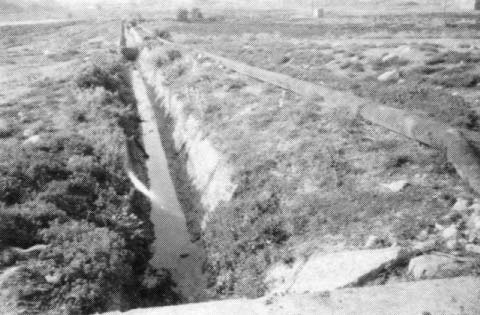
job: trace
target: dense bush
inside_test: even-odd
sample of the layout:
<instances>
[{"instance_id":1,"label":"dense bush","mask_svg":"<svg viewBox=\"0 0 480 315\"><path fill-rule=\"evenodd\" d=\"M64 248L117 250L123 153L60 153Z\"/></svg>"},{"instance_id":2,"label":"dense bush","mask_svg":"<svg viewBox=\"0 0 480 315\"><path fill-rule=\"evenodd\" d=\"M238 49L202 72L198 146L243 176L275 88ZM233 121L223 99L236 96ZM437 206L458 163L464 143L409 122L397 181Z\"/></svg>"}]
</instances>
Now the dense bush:
<instances>
[{"instance_id":1,"label":"dense bush","mask_svg":"<svg viewBox=\"0 0 480 315\"><path fill-rule=\"evenodd\" d=\"M233 201L226 205L220 207L212 216L206 229L205 242L210 253L209 262L210 273L215 280L211 285L214 294L258 297L264 295L263 273L269 265L280 258L278 251L291 236L291 230L287 225L288 221L279 197L281 193L274 181L264 181L264 177L258 174L267 175L273 164L268 162L254 170L245 170L242 175L240 183L234 195Z\"/></svg>"},{"instance_id":2,"label":"dense bush","mask_svg":"<svg viewBox=\"0 0 480 315\"><path fill-rule=\"evenodd\" d=\"M186 22L190 21L189 20L189 13L187 9L181 8L177 10L177 21Z\"/></svg>"},{"instance_id":3,"label":"dense bush","mask_svg":"<svg viewBox=\"0 0 480 315\"><path fill-rule=\"evenodd\" d=\"M110 303L129 291L129 299L122 299L135 305L141 296L152 294L141 286L141 280L151 255L149 247L153 239L152 227L148 221L149 204L141 194L133 191L124 168L125 149L125 138L141 135L127 68L117 61L108 61L103 64L92 65L84 69L76 79L78 89L74 91L73 96L60 107L61 114L71 119L69 130L58 130L42 134L41 141L20 146L5 146L0 156L0 248L20 247L25 248L38 244L48 244L47 249L41 251L39 259L31 259L24 263L26 267L17 285L12 287L19 299L19 306L31 314L86 314L108 310ZM169 281L162 281L166 301L174 295ZM13 255L2 255L0 262L13 263L20 258ZM80 111L90 118L80 125L74 111Z\"/></svg>"},{"instance_id":4,"label":"dense bush","mask_svg":"<svg viewBox=\"0 0 480 315\"><path fill-rule=\"evenodd\" d=\"M89 314L95 312L102 312L115 296L120 294L120 286L131 281L132 277L131 263L135 253L125 250L125 241L116 233L106 228L100 228L85 222L70 222L63 224L55 223L40 233L45 243L50 244L47 250L42 252L38 261L32 263L28 273L24 275L26 284L20 291L19 294L25 304L33 306L36 311L45 312L53 309L57 309L67 314ZM42 303L38 302L41 296Z\"/></svg>"},{"instance_id":5,"label":"dense bush","mask_svg":"<svg viewBox=\"0 0 480 315\"><path fill-rule=\"evenodd\" d=\"M203 20L204 17L203 14L199 8L193 8L191 11L191 19L194 21L198 21Z\"/></svg>"},{"instance_id":6,"label":"dense bush","mask_svg":"<svg viewBox=\"0 0 480 315\"><path fill-rule=\"evenodd\" d=\"M112 61L108 63L100 65L94 64L84 69L76 78L76 83L79 88L91 88L102 87L106 90L117 94L121 102L126 105L131 104L135 104L135 99L132 91L127 68L121 63L117 61Z\"/></svg>"},{"instance_id":7,"label":"dense bush","mask_svg":"<svg viewBox=\"0 0 480 315\"><path fill-rule=\"evenodd\" d=\"M171 33L167 30L163 29L155 29L154 33L156 34L154 35L160 38L163 39L170 41L172 41L172 37Z\"/></svg>"}]
</instances>

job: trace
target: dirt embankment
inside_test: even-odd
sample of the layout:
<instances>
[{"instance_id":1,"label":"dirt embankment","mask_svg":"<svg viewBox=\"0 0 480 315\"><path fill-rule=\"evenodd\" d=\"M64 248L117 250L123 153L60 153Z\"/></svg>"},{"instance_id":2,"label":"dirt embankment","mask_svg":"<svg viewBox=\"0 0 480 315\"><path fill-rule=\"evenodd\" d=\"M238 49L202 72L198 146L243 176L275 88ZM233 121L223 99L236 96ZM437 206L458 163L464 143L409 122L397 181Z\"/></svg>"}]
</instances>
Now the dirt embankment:
<instances>
[{"instance_id":1,"label":"dirt embankment","mask_svg":"<svg viewBox=\"0 0 480 315\"><path fill-rule=\"evenodd\" d=\"M187 143L201 143L198 139L207 139L231 166L231 176L235 189L229 201L219 203L206 222L202 235L209 254L208 270L213 274L210 290L220 296L260 296L266 292L265 273L273 265L294 266L313 253L363 248L365 242L370 247L387 247L394 244L412 245L419 241L437 238L444 227L434 224L445 219L454 203L466 199L468 208L474 201L474 195L451 168L442 152L418 144L397 134L370 124L341 110L331 109L330 99L302 97L226 70L223 64L202 55L182 55L178 50L162 47L156 48L152 41L149 45L152 51L144 60L144 64L150 64L145 77L157 87L168 87L169 93L155 92L166 98L167 110L174 122L171 133L178 152ZM462 236L454 240L439 239L434 245L434 249L450 252L461 243L465 244L467 231L462 231ZM397 280L408 281L413 279L404 270L397 275L387 272L383 283ZM195 165L209 165L207 161L199 160ZM187 152L209 152L187 148ZM187 167L190 176L195 173Z\"/></svg>"}]
</instances>

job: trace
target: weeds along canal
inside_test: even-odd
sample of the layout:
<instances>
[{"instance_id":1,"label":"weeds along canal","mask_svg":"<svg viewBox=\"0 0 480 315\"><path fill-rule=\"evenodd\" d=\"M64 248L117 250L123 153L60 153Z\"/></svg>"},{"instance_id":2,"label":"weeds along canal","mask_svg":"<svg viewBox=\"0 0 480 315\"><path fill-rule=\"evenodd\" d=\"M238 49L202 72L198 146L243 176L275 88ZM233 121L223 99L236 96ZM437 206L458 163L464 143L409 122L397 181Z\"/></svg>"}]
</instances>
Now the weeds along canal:
<instances>
[{"instance_id":1,"label":"weeds along canal","mask_svg":"<svg viewBox=\"0 0 480 315\"><path fill-rule=\"evenodd\" d=\"M138 104L138 111L142 121L141 125L145 150L148 156L147 163L148 175L150 182L149 188L143 185L133 174L129 174L136 188L143 193L150 199L152 207L150 219L154 226L155 240L151 248L153 256L149 264L157 270L168 269L172 274L172 278L177 285L179 293L185 298L189 300L200 298L206 285L206 281L202 269L206 257L202 246L194 243L187 227L185 216L177 196L168 165L167 156L162 145L162 139L157 122L157 118L148 93L148 89L138 71L134 70L132 74L132 84Z\"/></svg>"}]
</instances>

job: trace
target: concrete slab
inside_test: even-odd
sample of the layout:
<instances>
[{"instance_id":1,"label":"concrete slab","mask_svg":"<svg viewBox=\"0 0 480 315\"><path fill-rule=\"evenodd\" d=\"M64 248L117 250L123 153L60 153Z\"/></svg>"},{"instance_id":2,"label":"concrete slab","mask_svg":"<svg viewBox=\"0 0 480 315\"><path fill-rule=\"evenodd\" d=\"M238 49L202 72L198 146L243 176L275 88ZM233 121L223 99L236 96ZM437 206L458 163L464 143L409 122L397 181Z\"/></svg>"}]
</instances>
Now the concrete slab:
<instances>
[{"instance_id":1,"label":"concrete slab","mask_svg":"<svg viewBox=\"0 0 480 315\"><path fill-rule=\"evenodd\" d=\"M369 276L378 271L386 265L407 257L409 251L399 247L391 247L391 248L371 250L348 251L331 253L320 253L312 255L305 263L299 262L290 267L283 265L285 264L278 265L268 271L266 281L269 290L269 294L282 293L299 293L324 291L338 289L358 282L364 277Z\"/></svg>"},{"instance_id":2,"label":"concrete slab","mask_svg":"<svg viewBox=\"0 0 480 315\"><path fill-rule=\"evenodd\" d=\"M239 299L156 308L132 310L125 313L116 312L108 313L110 315L230 315L258 314L287 315L317 315L322 314L345 315L356 315L360 314L377 315L393 314L397 315L432 314L456 315L461 314L480 314L480 277L464 277L458 278L399 283L392 285L337 290L330 292L303 294L293 294L253 300Z\"/></svg>"}]
</instances>

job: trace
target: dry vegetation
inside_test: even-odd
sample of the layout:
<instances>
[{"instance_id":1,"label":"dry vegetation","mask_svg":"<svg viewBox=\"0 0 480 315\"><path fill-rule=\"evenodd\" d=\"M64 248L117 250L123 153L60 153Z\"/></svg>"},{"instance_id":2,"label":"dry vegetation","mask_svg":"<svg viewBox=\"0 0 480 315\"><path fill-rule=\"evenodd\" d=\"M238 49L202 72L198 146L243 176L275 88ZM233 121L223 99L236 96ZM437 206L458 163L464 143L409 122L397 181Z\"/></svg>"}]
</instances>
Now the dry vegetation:
<instances>
[{"instance_id":1,"label":"dry vegetation","mask_svg":"<svg viewBox=\"0 0 480 315\"><path fill-rule=\"evenodd\" d=\"M204 237L209 252L212 293L221 296L261 296L265 291L263 280L266 269L277 261L292 263L296 257L320 250L362 247L368 235L379 235L383 245L415 243L422 231L435 231L434 224L444 219L457 198L472 199L476 197L457 175L442 153L416 143L339 111L328 111L322 107L322 100L303 99L286 91L231 73L215 62L200 56L193 68L191 59L179 60L164 67L166 81L185 103L187 112L201 122L203 130L236 169L233 177L238 187L231 202L220 206L207 224ZM402 26L386 20L384 24L367 22L360 25L319 23L314 25L275 23L264 23L265 19L204 24L173 24L168 27L177 41L253 65L337 89L352 90L358 95L390 106L405 109L458 127L476 131L480 130L478 110L478 48L470 41L477 36L470 28L444 29L427 23ZM399 180L408 180L408 186L400 192L393 192L381 185ZM383 81L377 78L389 70L398 74L393 80ZM434 37L433 42L417 39L423 37ZM348 40L353 35L362 40ZM402 281L409 278L401 275Z\"/></svg>"},{"instance_id":2,"label":"dry vegetation","mask_svg":"<svg viewBox=\"0 0 480 315\"><path fill-rule=\"evenodd\" d=\"M126 159L132 160L133 167L145 180L145 170L136 154L126 140L140 137L136 103L131 90L128 66L115 52L119 32L118 23L107 25L70 24L34 27L30 26L3 28L0 39L5 48L0 59L0 66L8 75L1 80L0 117L0 140L2 147L0 155L0 270L7 271L18 267L19 272L1 283L0 304L9 306L0 312L20 314L86 314L114 309L136 307L152 303L172 303L177 300L167 273L157 275L157 286L152 291L142 286L150 254L149 246L153 239L153 231L148 219L149 206L144 197L133 189L126 174ZM37 250L24 251L40 244Z\"/></svg>"},{"instance_id":3,"label":"dry vegetation","mask_svg":"<svg viewBox=\"0 0 480 315\"><path fill-rule=\"evenodd\" d=\"M139 136L138 119L124 60L120 61L115 49L120 31L110 23L90 25L71 23L61 25L4 27L0 35L0 70L7 73L0 81L0 119L0 236L0 269L19 267L21 272L2 287L0 297L14 302L19 314L84 314L120 308L180 302L167 273L155 274L157 286L148 290L142 284L150 255L152 236L147 202L132 189L125 173L125 142L130 150L130 159L143 162L128 140ZM179 193L193 236L202 239L208 252L209 289L212 297L259 296L265 294L264 272L277 261L290 264L303 255L321 250L361 248L370 234L380 237L382 246L415 243L423 231L436 231L435 223L444 220L457 199L478 197L463 183L442 152L428 148L341 111L324 109L321 98L309 99L239 75L202 56L188 56L176 50L162 49L149 62L164 72L165 82L184 102L187 114L201 122L202 130L234 168L233 179L238 186L230 202L219 205L202 232L198 224L204 214L197 199L188 199L193 186L186 182ZM337 89L351 90L366 99L419 113L455 126L479 132L479 69L480 51L472 39L479 37L469 26L451 29L437 26L438 15L365 18L318 21L277 21L274 16L256 18L213 19L199 23L173 23L155 33L157 37L176 40L250 64ZM386 185L403 179L409 183L400 191L391 191ZM47 244L30 255L20 254L24 248ZM392 79L379 80L380 75L393 72ZM445 243L436 249L447 252ZM168 153L175 158L172 145ZM408 280L403 273L395 277ZM423 41L417 37L436 39Z\"/></svg>"},{"instance_id":4,"label":"dry vegetation","mask_svg":"<svg viewBox=\"0 0 480 315\"><path fill-rule=\"evenodd\" d=\"M172 63L161 63L166 78L165 83L178 93L187 113L201 122L203 130L235 168L234 180L238 186L231 202L220 206L211 217L204 232L204 238L209 255L212 293L219 296L261 296L264 292L263 275L268 266L278 261L292 262L299 255L340 243L346 248L361 247L368 236L372 234L381 236L387 245L400 242L413 242L418 234L448 212L451 205L459 194L471 195L440 152L429 149L392 133L370 125L341 111L326 111L321 107L322 99L304 99L271 86L227 72L220 65L202 56L194 68L188 59L178 59ZM393 193L380 185L407 178L411 185L400 193ZM161 50L160 55L166 55L167 51Z\"/></svg>"}]
</instances>

